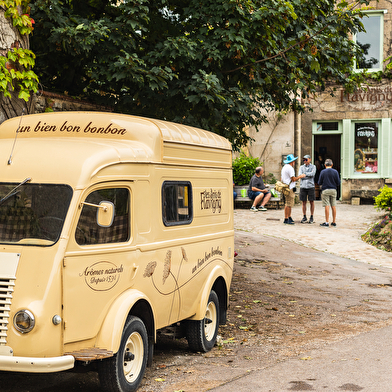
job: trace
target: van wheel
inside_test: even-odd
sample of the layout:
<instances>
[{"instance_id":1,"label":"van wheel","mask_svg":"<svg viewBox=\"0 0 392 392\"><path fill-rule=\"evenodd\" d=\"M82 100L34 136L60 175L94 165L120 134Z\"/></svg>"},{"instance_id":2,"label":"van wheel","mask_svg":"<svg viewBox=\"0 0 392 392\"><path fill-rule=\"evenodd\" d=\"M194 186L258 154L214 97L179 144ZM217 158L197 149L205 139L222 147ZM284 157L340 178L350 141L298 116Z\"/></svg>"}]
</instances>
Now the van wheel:
<instances>
[{"instance_id":1,"label":"van wheel","mask_svg":"<svg viewBox=\"0 0 392 392\"><path fill-rule=\"evenodd\" d=\"M99 364L99 377L102 389L108 392L133 392L137 390L145 373L148 355L148 335L144 324L138 317L130 316L128 318L123 331L120 346L118 352L112 357L102 360Z\"/></svg>"},{"instance_id":2,"label":"van wheel","mask_svg":"<svg viewBox=\"0 0 392 392\"><path fill-rule=\"evenodd\" d=\"M207 305L204 319L200 320L188 320L186 323L186 336L190 350L197 352L207 352L211 350L215 344L219 326L219 302L217 294L212 290L210 293Z\"/></svg>"}]
</instances>

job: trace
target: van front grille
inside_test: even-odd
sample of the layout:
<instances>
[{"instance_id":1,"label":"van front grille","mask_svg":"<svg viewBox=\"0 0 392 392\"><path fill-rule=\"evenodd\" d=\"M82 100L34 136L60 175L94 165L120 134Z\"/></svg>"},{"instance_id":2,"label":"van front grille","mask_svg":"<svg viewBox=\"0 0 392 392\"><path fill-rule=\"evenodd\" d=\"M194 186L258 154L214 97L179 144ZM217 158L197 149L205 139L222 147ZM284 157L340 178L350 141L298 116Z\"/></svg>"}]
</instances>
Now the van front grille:
<instances>
[{"instance_id":1,"label":"van front grille","mask_svg":"<svg viewBox=\"0 0 392 392\"><path fill-rule=\"evenodd\" d=\"M7 345L7 335L9 320L9 316L12 298L13 293L15 284L15 279L8 279L0 278L0 346Z\"/></svg>"}]
</instances>

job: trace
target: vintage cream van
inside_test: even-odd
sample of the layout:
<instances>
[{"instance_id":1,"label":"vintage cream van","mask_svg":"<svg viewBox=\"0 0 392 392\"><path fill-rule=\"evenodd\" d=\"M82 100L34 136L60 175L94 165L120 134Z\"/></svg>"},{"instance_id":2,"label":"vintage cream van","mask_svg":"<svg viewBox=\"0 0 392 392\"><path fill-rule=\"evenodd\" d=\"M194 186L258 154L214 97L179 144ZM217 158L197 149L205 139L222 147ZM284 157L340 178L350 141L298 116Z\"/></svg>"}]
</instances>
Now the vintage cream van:
<instances>
[{"instance_id":1,"label":"vintage cream van","mask_svg":"<svg viewBox=\"0 0 392 392\"><path fill-rule=\"evenodd\" d=\"M234 257L233 196L231 165L231 145L226 139L209 132L168 122L118 114L86 112L64 112L22 116L6 121L0 127L0 370L26 372L55 372L73 368L78 364L96 363L103 389L113 391L136 391L147 367L151 362L157 330L170 325L179 325L183 328L191 350L204 352L213 348L219 324L225 323Z\"/></svg>"}]
</instances>

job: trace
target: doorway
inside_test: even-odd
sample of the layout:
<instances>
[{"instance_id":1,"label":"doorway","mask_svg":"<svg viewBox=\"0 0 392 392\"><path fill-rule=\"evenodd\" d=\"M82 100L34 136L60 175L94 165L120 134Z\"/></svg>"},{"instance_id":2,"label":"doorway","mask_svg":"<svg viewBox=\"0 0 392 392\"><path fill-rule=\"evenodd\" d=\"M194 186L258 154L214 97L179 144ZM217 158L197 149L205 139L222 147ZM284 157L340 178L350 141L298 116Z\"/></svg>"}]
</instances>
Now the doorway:
<instances>
[{"instance_id":1,"label":"doorway","mask_svg":"<svg viewBox=\"0 0 392 392\"><path fill-rule=\"evenodd\" d=\"M325 134L321 135L317 134L318 135L314 135L314 142L313 163L316 165L317 169L315 180L317 184L317 182L320 171L324 168L324 163L326 159L332 159L333 166L338 172L341 179L341 134ZM337 198L339 199L341 195L339 186L337 190ZM316 190L316 198L317 196L317 188Z\"/></svg>"}]
</instances>

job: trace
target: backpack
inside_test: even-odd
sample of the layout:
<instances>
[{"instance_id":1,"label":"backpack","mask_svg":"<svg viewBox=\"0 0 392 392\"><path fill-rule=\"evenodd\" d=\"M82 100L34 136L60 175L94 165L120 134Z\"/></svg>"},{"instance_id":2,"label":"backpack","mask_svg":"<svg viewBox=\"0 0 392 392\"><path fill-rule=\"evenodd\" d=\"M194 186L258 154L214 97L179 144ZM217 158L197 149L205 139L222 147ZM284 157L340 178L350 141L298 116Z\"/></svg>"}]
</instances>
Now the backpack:
<instances>
[{"instance_id":1,"label":"backpack","mask_svg":"<svg viewBox=\"0 0 392 392\"><path fill-rule=\"evenodd\" d=\"M287 195L290 192L289 185L281 182L282 181L277 181L275 184L275 189L279 192L285 194L283 195Z\"/></svg>"}]
</instances>

